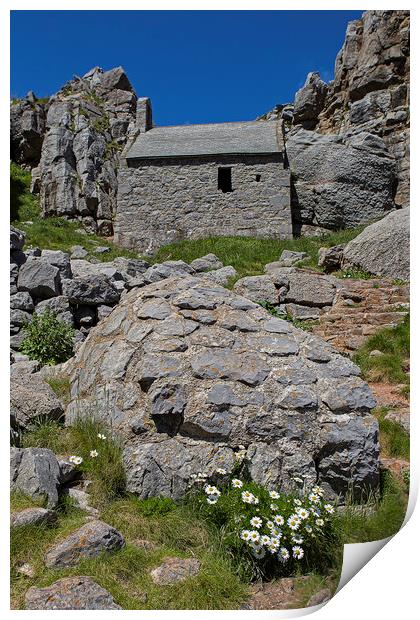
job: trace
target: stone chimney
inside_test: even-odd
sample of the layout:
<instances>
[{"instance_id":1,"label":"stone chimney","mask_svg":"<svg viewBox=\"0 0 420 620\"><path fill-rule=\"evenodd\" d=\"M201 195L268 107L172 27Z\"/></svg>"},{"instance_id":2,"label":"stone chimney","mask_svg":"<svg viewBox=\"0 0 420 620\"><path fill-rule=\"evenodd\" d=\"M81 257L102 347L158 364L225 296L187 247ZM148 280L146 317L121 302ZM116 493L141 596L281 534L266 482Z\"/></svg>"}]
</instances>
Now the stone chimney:
<instances>
[{"instance_id":1,"label":"stone chimney","mask_svg":"<svg viewBox=\"0 0 420 620\"><path fill-rule=\"evenodd\" d=\"M152 110L150 98L144 97L137 100L136 117L136 128L140 133L144 133L148 131L152 128Z\"/></svg>"}]
</instances>

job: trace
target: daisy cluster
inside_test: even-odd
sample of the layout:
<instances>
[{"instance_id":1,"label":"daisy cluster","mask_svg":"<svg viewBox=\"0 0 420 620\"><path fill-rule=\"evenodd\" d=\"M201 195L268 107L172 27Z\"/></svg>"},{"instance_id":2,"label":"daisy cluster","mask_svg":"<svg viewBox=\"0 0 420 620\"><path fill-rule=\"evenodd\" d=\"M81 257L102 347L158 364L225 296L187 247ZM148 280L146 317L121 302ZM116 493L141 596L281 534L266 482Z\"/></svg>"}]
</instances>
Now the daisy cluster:
<instances>
[{"instance_id":1,"label":"daisy cluster","mask_svg":"<svg viewBox=\"0 0 420 620\"><path fill-rule=\"evenodd\" d=\"M79 465L82 464L83 460L84 459L80 456L76 455L71 455L68 460L75 465ZM92 458L96 458L99 456L99 452L95 449L91 450L90 449L89 456ZM97 437L102 440L106 440L107 439L105 435L101 433L97 433Z\"/></svg>"},{"instance_id":2,"label":"daisy cluster","mask_svg":"<svg viewBox=\"0 0 420 620\"><path fill-rule=\"evenodd\" d=\"M324 502L322 488L318 486L313 487L309 493L299 498L288 497L274 490L267 491L263 489L257 494L245 488L246 483L235 477L226 490L227 498L232 500L236 506L242 507L233 519L237 533L242 542L255 558L259 560L271 556L277 558L281 563L286 563L290 560L302 560L305 555L305 546L309 545L312 538L322 536L324 527L334 512L334 507L330 504ZM214 506L222 496L222 492L214 485L206 484L204 488L207 503Z\"/></svg>"}]
</instances>

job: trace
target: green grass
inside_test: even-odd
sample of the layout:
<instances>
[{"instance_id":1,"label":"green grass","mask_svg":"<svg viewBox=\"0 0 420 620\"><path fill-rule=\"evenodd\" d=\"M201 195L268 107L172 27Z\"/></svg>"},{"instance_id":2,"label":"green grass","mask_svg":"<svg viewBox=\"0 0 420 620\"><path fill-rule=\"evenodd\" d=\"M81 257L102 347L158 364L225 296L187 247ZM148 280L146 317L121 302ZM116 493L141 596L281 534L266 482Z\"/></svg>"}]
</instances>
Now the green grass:
<instances>
[{"instance_id":1,"label":"green grass","mask_svg":"<svg viewBox=\"0 0 420 620\"><path fill-rule=\"evenodd\" d=\"M361 368L363 377L371 381L385 381L391 383L408 383L409 379L406 370L406 364L409 357L410 341L410 322L408 314L402 323L396 327L381 329L368 339L365 343L353 356L353 361ZM380 350L384 355L371 357L369 353L374 350Z\"/></svg>"},{"instance_id":2,"label":"green grass","mask_svg":"<svg viewBox=\"0 0 420 620\"><path fill-rule=\"evenodd\" d=\"M38 507L42 507L46 501L42 499L34 499L30 497L19 491L13 491L10 495L10 511L19 511L23 510L27 508Z\"/></svg>"},{"instance_id":3,"label":"green grass","mask_svg":"<svg viewBox=\"0 0 420 620\"><path fill-rule=\"evenodd\" d=\"M213 253L217 255L224 265L232 265L237 271L240 277L264 273L264 267L267 263L279 260L282 250L305 251L309 256L308 260L302 261L302 265L318 270L318 251L320 247L325 246L329 247L339 244L348 242L360 233L363 227L352 229L337 231L320 238L303 237L289 240L263 239L244 237L213 237L195 240L186 240L163 246L154 256L154 262L161 262L165 260L183 260L188 263L197 258L209 253Z\"/></svg>"},{"instance_id":4,"label":"green grass","mask_svg":"<svg viewBox=\"0 0 420 620\"><path fill-rule=\"evenodd\" d=\"M37 197L31 194L29 190L31 179L31 175L14 163L11 163L10 172L11 202L11 220L13 225L26 233L25 247L37 247L44 249L60 250L69 252L74 245L82 245L88 252L90 257L94 257L100 261L110 261L119 256L130 258L138 258L138 253L117 246L106 239L93 234L87 234L79 231L83 228L81 222L67 220L63 218L54 216L46 218L42 217ZM103 254L97 254L94 249L100 246L110 247L110 252Z\"/></svg>"},{"instance_id":5,"label":"green grass","mask_svg":"<svg viewBox=\"0 0 420 620\"><path fill-rule=\"evenodd\" d=\"M68 405L71 397L70 392L70 381L68 377L60 376L56 376L46 377L45 380L50 386L55 393L57 397L64 406Z\"/></svg>"},{"instance_id":6,"label":"green grass","mask_svg":"<svg viewBox=\"0 0 420 620\"><path fill-rule=\"evenodd\" d=\"M380 435L381 454L386 457L391 457L409 460L410 456L410 437L409 435L400 424L392 420L386 420L385 418L390 409L386 407L382 407L377 409L373 412L378 419Z\"/></svg>"},{"instance_id":7,"label":"green grass","mask_svg":"<svg viewBox=\"0 0 420 620\"><path fill-rule=\"evenodd\" d=\"M366 542L383 539L398 532L405 518L407 503L407 494L401 483L389 473L383 473L381 479L381 499L373 497L364 506L347 506L343 513L338 516L337 523L341 533L343 544Z\"/></svg>"},{"instance_id":8,"label":"green grass","mask_svg":"<svg viewBox=\"0 0 420 620\"><path fill-rule=\"evenodd\" d=\"M82 456L83 462L79 467L92 482L90 492L94 503L98 508L112 499L119 496L124 492L125 484L125 474L122 463L122 449L118 440L99 423L92 418L79 419L70 427L63 427L59 422L51 421L45 421L32 425L28 431L22 433L19 444L23 447L38 447L47 448L58 454ZM96 458L90 457L90 451L95 450L99 453ZM105 440L98 437L98 433L106 435Z\"/></svg>"},{"instance_id":9,"label":"green grass","mask_svg":"<svg viewBox=\"0 0 420 620\"><path fill-rule=\"evenodd\" d=\"M169 511L160 511L157 503L155 512L145 516L142 501L131 496L108 504L101 513L100 518L119 529L125 537L126 547L120 551L82 562L74 568L62 570L52 570L45 567L42 560L49 546L66 536L85 522L82 515L78 509L70 509L60 514L57 524L50 528L23 527L12 533L12 604L14 608L22 608L25 591L32 585L44 587L64 576L75 575L89 575L109 591L124 609L237 609L247 594L247 586L239 580L226 556L220 552L217 536L182 506L175 506ZM200 575L171 586L157 586L151 580L150 571L157 566L168 556L187 557L197 557L201 563ZM34 578L19 577L15 567L21 562L28 562L36 569ZM146 550L135 544L137 539L146 539L156 544L154 549ZM142 600L143 593L147 593L147 601Z\"/></svg>"}]
</instances>

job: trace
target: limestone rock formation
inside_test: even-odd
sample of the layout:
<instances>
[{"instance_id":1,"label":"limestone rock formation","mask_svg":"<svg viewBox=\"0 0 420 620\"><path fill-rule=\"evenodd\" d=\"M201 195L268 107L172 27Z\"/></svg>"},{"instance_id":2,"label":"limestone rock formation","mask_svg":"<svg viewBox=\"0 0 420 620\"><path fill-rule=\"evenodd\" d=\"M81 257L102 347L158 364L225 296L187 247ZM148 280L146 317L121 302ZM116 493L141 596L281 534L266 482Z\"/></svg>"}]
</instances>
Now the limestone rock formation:
<instances>
[{"instance_id":1,"label":"limestone rock formation","mask_svg":"<svg viewBox=\"0 0 420 620\"><path fill-rule=\"evenodd\" d=\"M35 499L47 500L47 508L53 508L57 505L61 474L58 462L54 454L50 450L42 448L25 448L23 449L11 447L10 452L10 487L11 491L20 491L29 496Z\"/></svg>"},{"instance_id":2,"label":"limestone rock formation","mask_svg":"<svg viewBox=\"0 0 420 620\"><path fill-rule=\"evenodd\" d=\"M37 374L26 374L17 378L12 378L10 387L11 393L11 407L10 412L12 427L24 429L33 422L37 420L58 420L63 416L64 412L61 404L51 387Z\"/></svg>"},{"instance_id":3,"label":"limestone rock formation","mask_svg":"<svg viewBox=\"0 0 420 620\"><path fill-rule=\"evenodd\" d=\"M113 235L113 219L116 210L117 172L119 155L134 127L137 97L122 67L118 67L105 72L96 66L82 77L76 76L44 104L40 105L34 97L11 103L11 133L12 159L33 169L33 189L40 192L40 204L45 215L57 215L80 219L86 228L104 235Z\"/></svg>"},{"instance_id":4,"label":"limestone rock formation","mask_svg":"<svg viewBox=\"0 0 420 620\"><path fill-rule=\"evenodd\" d=\"M373 274L402 280L406 281L410 279L410 211L408 207L391 213L379 221L372 224L364 229L361 234L347 244L343 253L343 266L354 266Z\"/></svg>"},{"instance_id":5,"label":"limestone rock formation","mask_svg":"<svg viewBox=\"0 0 420 620\"><path fill-rule=\"evenodd\" d=\"M353 227L382 216L394 208L394 192L396 177L396 165L384 142L380 137L364 132L354 135L322 135L316 132L303 129L295 129L288 135L287 148L293 182L292 207L295 232L300 232L301 225L310 224L332 229Z\"/></svg>"},{"instance_id":6,"label":"limestone rock formation","mask_svg":"<svg viewBox=\"0 0 420 620\"><path fill-rule=\"evenodd\" d=\"M26 609L37 610L118 610L122 608L116 604L111 594L94 581L91 577L82 576L80 577L67 577L60 579L49 586L44 588L31 587L27 592L25 596L25 603Z\"/></svg>"},{"instance_id":7,"label":"limestone rock formation","mask_svg":"<svg viewBox=\"0 0 420 620\"><path fill-rule=\"evenodd\" d=\"M293 327L290 323L271 316L260 306L206 279L185 275L164 280L126 293L123 300L90 334L68 366L72 387L72 400L66 412L66 422L70 425L77 415L96 415L123 438L128 489L144 497L155 495L182 497L188 487L191 474L222 467L231 473L235 464L235 454L241 444L246 447L246 463L254 480L287 491L295 489L294 477L305 474L310 482L318 481L330 498L342 495L352 485L357 496L378 485L378 424L368 411L376 404L366 383L358 377L359 369L322 340Z\"/></svg>"},{"instance_id":8,"label":"limestone rock formation","mask_svg":"<svg viewBox=\"0 0 420 620\"><path fill-rule=\"evenodd\" d=\"M32 167L38 165L41 155L41 150L45 131L46 113L47 107L44 103L39 101L33 93L29 92L25 98L20 100L12 100L10 110L10 125L11 159L17 163Z\"/></svg>"}]
</instances>

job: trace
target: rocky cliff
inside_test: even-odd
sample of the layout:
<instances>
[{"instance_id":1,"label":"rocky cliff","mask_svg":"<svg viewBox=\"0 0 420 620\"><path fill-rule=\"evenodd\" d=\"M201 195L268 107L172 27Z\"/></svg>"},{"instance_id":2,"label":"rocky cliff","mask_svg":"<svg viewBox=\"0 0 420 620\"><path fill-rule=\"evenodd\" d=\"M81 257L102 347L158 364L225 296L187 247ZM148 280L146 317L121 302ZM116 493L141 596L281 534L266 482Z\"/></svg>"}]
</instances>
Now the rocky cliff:
<instances>
[{"instance_id":1,"label":"rocky cliff","mask_svg":"<svg viewBox=\"0 0 420 620\"><path fill-rule=\"evenodd\" d=\"M407 207L409 199L409 11L366 11L360 19L349 23L344 43L336 59L334 79L328 84L324 83L317 73L310 73L303 88L298 91L295 97L291 130L289 134L288 151L291 169L296 181L293 201L295 221L299 226L314 225L323 227L350 226L382 216L395 207ZM347 215L342 209L347 205Z\"/></svg>"},{"instance_id":2,"label":"rocky cliff","mask_svg":"<svg viewBox=\"0 0 420 620\"><path fill-rule=\"evenodd\" d=\"M40 103L31 92L24 100L11 103L11 151L12 159L32 169L33 190L40 192L40 205L45 215L56 215L80 219L88 230L104 235L112 235L116 201L118 158L130 132L134 127L137 97L123 69L119 66L107 72L96 66L82 77L75 77L45 103Z\"/></svg>"}]
</instances>

